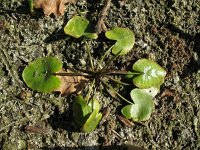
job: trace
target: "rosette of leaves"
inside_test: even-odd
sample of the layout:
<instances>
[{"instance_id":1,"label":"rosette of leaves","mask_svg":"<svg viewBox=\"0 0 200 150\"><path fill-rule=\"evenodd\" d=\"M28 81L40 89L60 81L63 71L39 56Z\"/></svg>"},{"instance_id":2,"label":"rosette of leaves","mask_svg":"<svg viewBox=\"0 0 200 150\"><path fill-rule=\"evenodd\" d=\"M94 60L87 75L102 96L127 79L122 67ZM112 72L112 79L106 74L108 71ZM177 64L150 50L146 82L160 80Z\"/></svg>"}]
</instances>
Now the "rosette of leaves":
<instances>
[{"instance_id":1,"label":"rosette of leaves","mask_svg":"<svg viewBox=\"0 0 200 150\"><path fill-rule=\"evenodd\" d=\"M47 93L51 92L58 88L61 84L61 82L59 78L53 75L53 73L60 71L62 68L62 62L58 59L54 57L42 57L44 58L39 58L29 64L24 70L22 76L27 86L33 90L40 92Z\"/></svg>"},{"instance_id":2,"label":"rosette of leaves","mask_svg":"<svg viewBox=\"0 0 200 150\"><path fill-rule=\"evenodd\" d=\"M89 21L86 19L82 17L78 16L74 16L73 18L68 21L66 27L65 25L64 30L65 34L69 35L75 38L80 38L81 36L85 36L92 39L97 39L98 37L99 36L95 33L93 33L89 30L91 30L89 25Z\"/></svg>"},{"instance_id":3,"label":"rosette of leaves","mask_svg":"<svg viewBox=\"0 0 200 150\"><path fill-rule=\"evenodd\" d=\"M148 59L141 59L134 63L133 68L132 66L133 71L129 72L127 76L129 78L131 78L135 86L138 86L136 87L144 89L147 88L156 87L158 88L163 84L165 76L166 76L166 71L159 65L153 61Z\"/></svg>"},{"instance_id":4,"label":"rosette of leaves","mask_svg":"<svg viewBox=\"0 0 200 150\"><path fill-rule=\"evenodd\" d=\"M132 101L133 99L134 104L130 104L124 107L121 111L124 116L128 119L133 119L131 120L139 122L141 121L145 121L149 119L154 108L153 96L149 93L143 89L133 89L130 94L131 96Z\"/></svg>"},{"instance_id":5,"label":"rosette of leaves","mask_svg":"<svg viewBox=\"0 0 200 150\"><path fill-rule=\"evenodd\" d=\"M88 104L87 103L85 99L80 95L78 95L75 99L73 103L72 110L73 108L73 115L75 122L81 126L82 126L81 130L84 132L89 133L95 130L95 129L102 117L102 114L100 113L99 112L100 107L99 102L95 99L90 100Z\"/></svg>"},{"instance_id":6,"label":"rosette of leaves","mask_svg":"<svg viewBox=\"0 0 200 150\"><path fill-rule=\"evenodd\" d=\"M135 41L135 36L133 32L129 29L128 28L124 28L116 27L111 30L106 32L105 35L108 39L115 40L116 40L116 42L112 48L112 53L116 55L117 54L119 53L119 55L124 55L131 51L132 47L133 48Z\"/></svg>"}]
</instances>

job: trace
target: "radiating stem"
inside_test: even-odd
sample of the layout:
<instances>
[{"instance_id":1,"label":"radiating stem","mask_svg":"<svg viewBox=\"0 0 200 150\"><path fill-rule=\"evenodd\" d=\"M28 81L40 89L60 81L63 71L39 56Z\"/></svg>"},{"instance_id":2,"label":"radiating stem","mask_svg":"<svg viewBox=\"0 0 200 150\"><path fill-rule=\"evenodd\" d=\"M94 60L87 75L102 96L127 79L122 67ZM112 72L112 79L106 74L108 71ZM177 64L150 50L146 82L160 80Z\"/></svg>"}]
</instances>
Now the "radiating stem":
<instances>
[{"instance_id":1,"label":"radiating stem","mask_svg":"<svg viewBox=\"0 0 200 150\"><path fill-rule=\"evenodd\" d=\"M87 42L86 40L86 51L89 56L90 65L91 67L91 69L94 73L94 67L92 59L91 54L88 43Z\"/></svg>"},{"instance_id":2,"label":"radiating stem","mask_svg":"<svg viewBox=\"0 0 200 150\"><path fill-rule=\"evenodd\" d=\"M130 104L134 104L125 98L120 94L111 86L102 79L100 79L101 82L110 89L114 91L119 97Z\"/></svg>"},{"instance_id":3,"label":"radiating stem","mask_svg":"<svg viewBox=\"0 0 200 150\"><path fill-rule=\"evenodd\" d=\"M139 75L142 73L138 72L134 72L120 71L108 71L110 72L106 72L105 75Z\"/></svg>"},{"instance_id":4,"label":"radiating stem","mask_svg":"<svg viewBox=\"0 0 200 150\"><path fill-rule=\"evenodd\" d=\"M93 79L93 80L90 87L89 86L89 90L85 98L86 101L88 102L91 96L91 93L95 83L95 79Z\"/></svg>"},{"instance_id":5,"label":"radiating stem","mask_svg":"<svg viewBox=\"0 0 200 150\"><path fill-rule=\"evenodd\" d=\"M129 86L130 84L123 82L119 80L113 78L109 76L105 76L108 78L113 81L117 83L125 86Z\"/></svg>"},{"instance_id":6,"label":"radiating stem","mask_svg":"<svg viewBox=\"0 0 200 150\"><path fill-rule=\"evenodd\" d=\"M80 73L70 73L64 72L66 73L52 73L52 75L59 76L82 76L91 77L94 75Z\"/></svg>"},{"instance_id":7,"label":"radiating stem","mask_svg":"<svg viewBox=\"0 0 200 150\"><path fill-rule=\"evenodd\" d=\"M107 61L106 64L100 71L100 72L104 72L108 67L109 65L110 67L111 62L117 58L121 52L120 50L116 55L114 55L109 61L108 59L108 63Z\"/></svg>"},{"instance_id":8,"label":"radiating stem","mask_svg":"<svg viewBox=\"0 0 200 150\"><path fill-rule=\"evenodd\" d=\"M101 58L99 62L98 61L98 65L96 69L96 70L99 69L100 65L102 65L102 63L108 53L110 53L111 50L113 46L111 46L104 54Z\"/></svg>"}]
</instances>

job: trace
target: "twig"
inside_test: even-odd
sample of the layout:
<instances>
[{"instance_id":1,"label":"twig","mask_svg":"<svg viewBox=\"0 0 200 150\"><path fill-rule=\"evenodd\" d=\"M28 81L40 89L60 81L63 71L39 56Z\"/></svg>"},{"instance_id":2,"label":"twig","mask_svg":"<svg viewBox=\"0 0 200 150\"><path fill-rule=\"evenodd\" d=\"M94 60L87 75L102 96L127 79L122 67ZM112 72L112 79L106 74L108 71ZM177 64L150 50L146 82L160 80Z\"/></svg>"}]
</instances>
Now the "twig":
<instances>
[{"instance_id":1,"label":"twig","mask_svg":"<svg viewBox=\"0 0 200 150\"><path fill-rule=\"evenodd\" d=\"M110 9L111 1L113 0L106 0L106 2L102 10L99 18L97 24L96 29L97 33L101 33L103 31L107 31L106 24L105 26L104 20L108 13L109 7Z\"/></svg>"}]
</instances>

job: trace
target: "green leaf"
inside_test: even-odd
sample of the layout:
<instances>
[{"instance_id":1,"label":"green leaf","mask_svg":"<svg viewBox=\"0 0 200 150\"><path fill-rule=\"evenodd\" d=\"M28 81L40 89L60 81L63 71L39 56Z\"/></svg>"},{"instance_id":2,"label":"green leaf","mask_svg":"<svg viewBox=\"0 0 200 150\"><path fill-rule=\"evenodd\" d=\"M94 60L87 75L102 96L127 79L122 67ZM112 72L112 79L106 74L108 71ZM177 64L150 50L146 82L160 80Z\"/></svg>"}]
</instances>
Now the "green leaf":
<instances>
[{"instance_id":1,"label":"green leaf","mask_svg":"<svg viewBox=\"0 0 200 150\"><path fill-rule=\"evenodd\" d=\"M133 66L133 70L137 72L142 73L133 77L133 82L137 87L142 88L158 87L163 84L165 75L166 75L166 71L160 66L156 63L151 60L145 59L139 59Z\"/></svg>"},{"instance_id":2,"label":"green leaf","mask_svg":"<svg viewBox=\"0 0 200 150\"><path fill-rule=\"evenodd\" d=\"M33 0L28 0L30 12L33 13L34 11L34 5Z\"/></svg>"},{"instance_id":3,"label":"green leaf","mask_svg":"<svg viewBox=\"0 0 200 150\"><path fill-rule=\"evenodd\" d=\"M85 36L92 39L97 39L98 37L99 36L95 33L90 33L89 28L88 30L89 25L89 21L86 19L79 16L74 16L73 18L69 20L67 24L64 28L64 32L67 34L76 38L79 38L84 35Z\"/></svg>"},{"instance_id":4,"label":"green leaf","mask_svg":"<svg viewBox=\"0 0 200 150\"><path fill-rule=\"evenodd\" d=\"M114 46L113 45L112 52L114 54L116 54L121 53L118 55L124 55L128 53L133 47L135 42L135 37L134 33L130 30L126 28L123 28L117 27L111 30L106 32L105 35L108 39L115 40L117 41Z\"/></svg>"},{"instance_id":5,"label":"green leaf","mask_svg":"<svg viewBox=\"0 0 200 150\"><path fill-rule=\"evenodd\" d=\"M85 123L82 128L82 131L88 133L89 133L95 130L100 121L102 117L102 115L100 112L99 114L97 110L94 110Z\"/></svg>"},{"instance_id":6,"label":"green leaf","mask_svg":"<svg viewBox=\"0 0 200 150\"><path fill-rule=\"evenodd\" d=\"M29 64L24 70L22 75L23 79L27 85L27 86L33 90L40 92L48 93L51 92L59 87L61 83L60 79L52 74L53 73L60 71L62 68L62 63L59 59L52 57L42 57L44 58L39 58Z\"/></svg>"},{"instance_id":7,"label":"green leaf","mask_svg":"<svg viewBox=\"0 0 200 150\"><path fill-rule=\"evenodd\" d=\"M72 109L73 111L73 116L75 120L75 122L81 126L85 123L89 116L92 111L92 109L89 105L88 107L86 100L83 97L79 95L79 96L76 97L73 103Z\"/></svg>"},{"instance_id":8,"label":"green leaf","mask_svg":"<svg viewBox=\"0 0 200 150\"><path fill-rule=\"evenodd\" d=\"M158 93L160 89L159 87L150 87L152 88L144 89L140 89L142 90L148 94L152 97L155 97Z\"/></svg>"},{"instance_id":9,"label":"green leaf","mask_svg":"<svg viewBox=\"0 0 200 150\"><path fill-rule=\"evenodd\" d=\"M99 36L95 33L84 33L83 35L91 39L97 39L98 37Z\"/></svg>"},{"instance_id":10,"label":"green leaf","mask_svg":"<svg viewBox=\"0 0 200 150\"><path fill-rule=\"evenodd\" d=\"M92 101L91 99L88 105L92 110L95 110L99 112L100 108L100 104L99 103L96 99L92 99Z\"/></svg>"},{"instance_id":11,"label":"green leaf","mask_svg":"<svg viewBox=\"0 0 200 150\"><path fill-rule=\"evenodd\" d=\"M131 91L131 97L134 103L135 104L125 106L121 111L124 116L128 119L132 119L134 121L144 121L149 119L152 112L154 108L154 104L151 96L144 91L145 90L139 89L135 89Z\"/></svg>"}]
</instances>

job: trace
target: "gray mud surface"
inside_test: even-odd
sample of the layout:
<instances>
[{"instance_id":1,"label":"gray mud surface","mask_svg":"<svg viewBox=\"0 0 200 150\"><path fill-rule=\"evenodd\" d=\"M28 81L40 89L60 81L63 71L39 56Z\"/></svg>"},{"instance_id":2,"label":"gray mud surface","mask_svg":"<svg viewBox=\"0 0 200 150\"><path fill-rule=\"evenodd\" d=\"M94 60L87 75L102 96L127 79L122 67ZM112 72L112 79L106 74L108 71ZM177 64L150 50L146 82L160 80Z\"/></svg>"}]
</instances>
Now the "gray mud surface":
<instances>
[{"instance_id":1,"label":"gray mud surface","mask_svg":"<svg viewBox=\"0 0 200 150\"><path fill-rule=\"evenodd\" d=\"M95 97L100 101L102 108L109 107L111 111L108 118L102 121L94 132L88 134L82 133L77 125L73 122L71 107L75 94L63 97L56 94L45 94L34 92L26 86L22 79L22 71L28 63L39 57L48 56L54 56L60 59L67 65L72 65L83 68L87 68L88 60L87 52L85 52L83 39L74 39L63 34L63 28L67 22L72 16L81 14L96 24L100 12L103 7L104 1L84 0L78 0L77 4L68 6L63 17L55 18L54 16L48 17L44 16L42 10L36 10L36 16L30 16L27 2L20 0L0 0L0 114L0 149L6 150L43 149L84 149L88 150L99 149L124 149L120 146L128 143L149 149L200 149L200 35L200 0L128 0L124 6L120 7L118 0L113 0L108 15L105 20L106 26L110 29L117 26L130 28L136 34L136 43L131 53L115 61L115 69L126 69L131 66L134 62L141 58L151 58L167 70L167 75L165 82L162 86L160 92L155 99L155 110L149 120L143 123L135 123L131 128L126 126L119 121L116 116L121 115L120 110L125 103L118 98L114 99L105 91L100 89L96 89ZM95 61L113 44L102 35L96 40L91 40L90 47Z\"/></svg>"}]
</instances>

